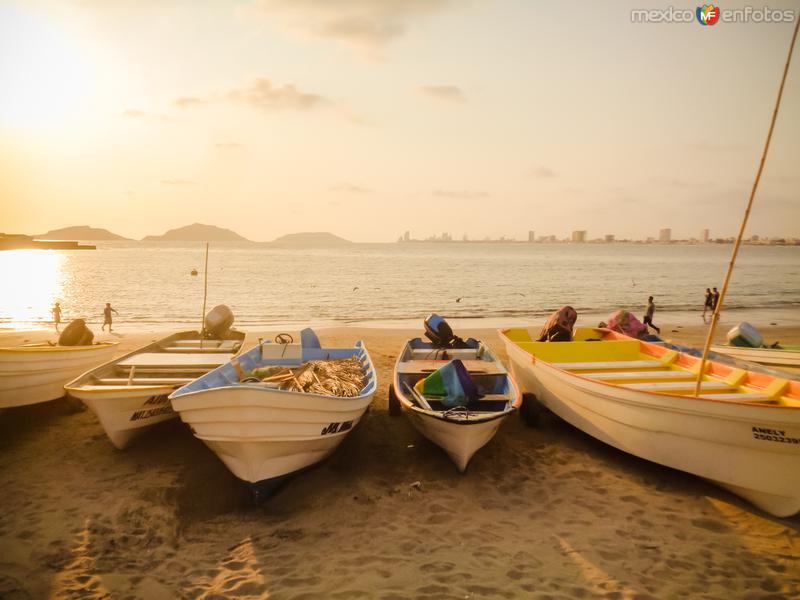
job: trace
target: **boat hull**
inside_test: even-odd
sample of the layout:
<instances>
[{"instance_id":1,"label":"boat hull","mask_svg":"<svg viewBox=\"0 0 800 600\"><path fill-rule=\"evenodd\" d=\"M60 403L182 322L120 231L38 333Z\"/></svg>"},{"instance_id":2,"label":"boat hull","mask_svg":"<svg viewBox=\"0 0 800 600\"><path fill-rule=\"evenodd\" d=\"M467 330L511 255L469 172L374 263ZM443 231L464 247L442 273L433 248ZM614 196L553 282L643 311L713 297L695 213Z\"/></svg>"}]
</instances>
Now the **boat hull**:
<instances>
[{"instance_id":1,"label":"boat hull","mask_svg":"<svg viewBox=\"0 0 800 600\"><path fill-rule=\"evenodd\" d=\"M118 449L125 449L139 436L152 426L177 417L168 400L169 394L178 386L156 387L145 389L127 390L121 386L115 389L110 388L100 392L78 388L70 388L69 395L82 401L97 417L112 444Z\"/></svg>"},{"instance_id":2,"label":"boat hull","mask_svg":"<svg viewBox=\"0 0 800 600\"><path fill-rule=\"evenodd\" d=\"M49 401L65 396L64 385L69 381L89 369L110 359L116 350L117 343L107 343L93 346L73 347L49 346L21 348L0 348L0 409Z\"/></svg>"},{"instance_id":3,"label":"boat hull","mask_svg":"<svg viewBox=\"0 0 800 600\"><path fill-rule=\"evenodd\" d=\"M373 393L354 398L341 398L307 394L294 394L255 387L240 386L211 389L201 394L172 397L173 408L190 427L194 434L219 456L233 474L256 489L263 491L271 488L271 483L285 478L327 458L358 423L372 400Z\"/></svg>"},{"instance_id":4,"label":"boat hull","mask_svg":"<svg viewBox=\"0 0 800 600\"><path fill-rule=\"evenodd\" d=\"M510 411L488 420L464 422L455 422L446 420L421 411L412 409L408 411L409 417L413 426L425 437L443 449L462 473L466 471L467 466L474 454L489 442L495 435L504 419L509 415Z\"/></svg>"},{"instance_id":5,"label":"boat hull","mask_svg":"<svg viewBox=\"0 0 800 600\"><path fill-rule=\"evenodd\" d=\"M69 396L81 400L97 417L112 444L118 449L124 449L149 428L157 424L177 417L167 397L187 382L238 354L245 337L245 333L232 331L224 339L210 338L202 341L210 346L204 350L197 347L200 342L199 332L186 331L173 334L155 342L146 345L84 373L64 386ZM144 377L154 377L159 380L150 379L146 384L138 384L135 372L113 374L114 370L124 363L136 363L137 357L163 358L163 364L158 365L158 369L182 368L181 362L196 362L191 368L200 368L199 372L180 375L152 373ZM233 344L228 348L220 350L214 346L223 343Z\"/></svg>"},{"instance_id":6,"label":"boat hull","mask_svg":"<svg viewBox=\"0 0 800 600\"><path fill-rule=\"evenodd\" d=\"M712 346L710 350L741 360L770 366L789 367L793 367L800 368L800 350L761 348L752 348L729 346Z\"/></svg>"},{"instance_id":7,"label":"boat hull","mask_svg":"<svg viewBox=\"0 0 800 600\"><path fill-rule=\"evenodd\" d=\"M558 416L597 439L626 452L654 462L700 476L729 490L777 517L790 516L800 511L800 460L800 413L773 407L701 401L691 397L649 393L606 384L569 374L541 361L537 361L514 344L506 341L512 372L523 390L535 394L539 401Z\"/></svg>"}]
</instances>

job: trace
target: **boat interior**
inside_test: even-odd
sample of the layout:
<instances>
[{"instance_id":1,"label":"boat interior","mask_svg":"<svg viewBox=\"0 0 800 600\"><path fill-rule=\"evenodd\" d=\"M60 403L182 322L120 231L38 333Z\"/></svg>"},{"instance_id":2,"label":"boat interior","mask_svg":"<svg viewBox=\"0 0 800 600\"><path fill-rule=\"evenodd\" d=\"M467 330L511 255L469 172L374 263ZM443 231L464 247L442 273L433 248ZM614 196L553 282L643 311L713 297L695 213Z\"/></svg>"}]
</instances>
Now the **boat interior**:
<instances>
[{"instance_id":1,"label":"boat interior","mask_svg":"<svg viewBox=\"0 0 800 600\"><path fill-rule=\"evenodd\" d=\"M472 338L465 341L466 348L436 348L432 343L416 338L407 343L400 355L396 368L396 376L401 388L398 392L413 400L415 393L411 391L416 383L454 359L460 359L463 363L481 395L477 411L470 412L502 412L510 408L515 399L507 370L496 358L489 348L479 341ZM434 398L424 398L432 411L438 412L448 410L442 403Z\"/></svg>"},{"instance_id":2,"label":"boat interior","mask_svg":"<svg viewBox=\"0 0 800 600\"><path fill-rule=\"evenodd\" d=\"M264 384L256 382L242 382L243 375L256 368L275 365L291 367L296 367L313 360L334 360L354 357L358 358L366 378L365 388L361 391L361 396L372 392L376 386L376 375L368 355L361 344L351 348L323 348L316 345L311 346L295 343L284 344L274 343L265 343L258 345L240 356L228 361L221 367L196 380L187 381L187 385L176 392L172 397L203 390L234 386L248 386L266 389ZM282 393L300 393L276 390ZM353 400L353 398L340 398L344 400Z\"/></svg>"},{"instance_id":3,"label":"boat interior","mask_svg":"<svg viewBox=\"0 0 800 600\"><path fill-rule=\"evenodd\" d=\"M182 332L160 340L89 372L77 385L86 390L97 389L120 386L132 387L139 386L177 386L186 384L213 369L230 361L231 357L239 353L244 342L245 334L241 332L231 331L223 338L202 338L198 332Z\"/></svg>"},{"instance_id":4,"label":"boat interior","mask_svg":"<svg viewBox=\"0 0 800 600\"><path fill-rule=\"evenodd\" d=\"M662 345L634 339L609 330L590 328L577 328L572 342L536 342L527 328L504 330L504 335L517 346L538 360L581 377L641 391L693 397L701 359ZM725 402L762 404L800 408L800 382L752 371L714 361L707 361L701 383L700 393L696 398Z\"/></svg>"}]
</instances>

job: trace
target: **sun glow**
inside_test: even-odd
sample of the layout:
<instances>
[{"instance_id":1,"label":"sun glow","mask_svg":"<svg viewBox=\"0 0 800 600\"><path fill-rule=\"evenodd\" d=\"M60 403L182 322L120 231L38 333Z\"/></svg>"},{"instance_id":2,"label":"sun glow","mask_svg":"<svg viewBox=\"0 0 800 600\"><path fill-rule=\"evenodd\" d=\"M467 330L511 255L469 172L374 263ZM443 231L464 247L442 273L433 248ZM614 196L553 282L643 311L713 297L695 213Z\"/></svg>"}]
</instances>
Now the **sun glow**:
<instances>
[{"instance_id":1,"label":"sun glow","mask_svg":"<svg viewBox=\"0 0 800 600\"><path fill-rule=\"evenodd\" d=\"M0 125L13 129L35 129L50 126L68 121L79 111L91 85L88 65L80 48L64 29L60 29L32 12L26 12L19 8L0 6Z\"/></svg>"},{"instance_id":2,"label":"sun glow","mask_svg":"<svg viewBox=\"0 0 800 600\"><path fill-rule=\"evenodd\" d=\"M10 250L0 252L0 281L4 281L2 300L0 307L0 328L30 328L32 324L42 325L52 318L51 309L54 302L59 300L62 292L62 267L63 256L54 250Z\"/></svg>"}]
</instances>

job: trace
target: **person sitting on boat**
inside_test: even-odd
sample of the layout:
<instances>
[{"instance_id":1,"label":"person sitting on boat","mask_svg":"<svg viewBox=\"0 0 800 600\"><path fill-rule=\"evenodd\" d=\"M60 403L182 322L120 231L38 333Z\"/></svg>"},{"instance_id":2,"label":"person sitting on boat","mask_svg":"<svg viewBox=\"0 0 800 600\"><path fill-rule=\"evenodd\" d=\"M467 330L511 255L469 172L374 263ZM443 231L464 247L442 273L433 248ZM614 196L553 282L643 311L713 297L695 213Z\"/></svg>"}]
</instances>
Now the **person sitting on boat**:
<instances>
[{"instance_id":1,"label":"person sitting on boat","mask_svg":"<svg viewBox=\"0 0 800 600\"><path fill-rule=\"evenodd\" d=\"M537 341L551 341L555 342L566 341L572 341L573 337L573 329L578 316L576 311L570 306L564 306L549 317L543 328Z\"/></svg>"}]
</instances>

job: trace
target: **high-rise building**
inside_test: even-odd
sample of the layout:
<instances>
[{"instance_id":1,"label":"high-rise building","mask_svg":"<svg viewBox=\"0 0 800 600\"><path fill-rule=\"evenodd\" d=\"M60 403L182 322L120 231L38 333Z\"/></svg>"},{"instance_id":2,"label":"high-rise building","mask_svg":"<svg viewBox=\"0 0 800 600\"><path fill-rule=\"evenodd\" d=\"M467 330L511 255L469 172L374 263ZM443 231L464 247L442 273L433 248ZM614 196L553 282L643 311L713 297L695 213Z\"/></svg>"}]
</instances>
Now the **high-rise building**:
<instances>
[{"instance_id":1,"label":"high-rise building","mask_svg":"<svg viewBox=\"0 0 800 600\"><path fill-rule=\"evenodd\" d=\"M708 243L710 240L710 232L708 228L701 230L701 234L700 238L703 243Z\"/></svg>"},{"instance_id":2,"label":"high-rise building","mask_svg":"<svg viewBox=\"0 0 800 600\"><path fill-rule=\"evenodd\" d=\"M605 242L608 243L613 243L615 240L615 235L613 234L606 234L604 237Z\"/></svg>"},{"instance_id":3,"label":"high-rise building","mask_svg":"<svg viewBox=\"0 0 800 600\"><path fill-rule=\"evenodd\" d=\"M576 230L572 232L571 241L578 243L584 243L586 240L587 231L583 230Z\"/></svg>"},{"instance_id":4,"label":"high-rise building","mask_svg":"<svg viewBox=\"0 0 800 600\"><path fill-rule=\"evenodd\" d=\"M529 230L528 235L528 242L530 243L535 241L535 233L533 230Z\"/></svg>"},{"instance_id":5,"label":"high-rise building","mask_svg":"<svg viewBox=\"0 0 800 600\"><path fill-rule=\"evenodd\" d=\"M659 232L659 236L658 238L659 242L665 242L667 243L671 241L671 228L662 228Z\"/></svg>"},{"instance_id":6,"label":"high-rise building","mask_svg":"<svg viewBox=\"0 0 800 600\"><path fill-rule=\"evenodd\" d=\"M404 234L403 235L403 241L407 242L410 241L410 231L406 230Z\"/></svg>"}]
</instances>

